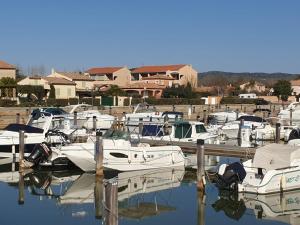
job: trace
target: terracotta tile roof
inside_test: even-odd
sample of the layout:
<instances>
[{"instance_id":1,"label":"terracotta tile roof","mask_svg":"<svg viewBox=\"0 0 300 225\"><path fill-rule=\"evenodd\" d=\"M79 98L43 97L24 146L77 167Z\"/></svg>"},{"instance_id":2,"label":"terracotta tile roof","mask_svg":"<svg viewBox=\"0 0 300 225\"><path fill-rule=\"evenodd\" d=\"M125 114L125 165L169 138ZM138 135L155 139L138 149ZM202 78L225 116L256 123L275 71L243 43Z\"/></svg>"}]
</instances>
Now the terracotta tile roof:
<instances>
[{"instance_id":1,"label":"terracotta tile roof","mask_svg":"<svg viewBox=\"0 0 300 225\"><path fill-rule=\"evenodd\" d=\"M0 69L15 69L17 68L13 65L7 63L3 61L0 61Z\"/></svg>"},{"instance_id":2,"label":"terracotta tile roof","mask_svg":"<svg viewBox=\"0 0 300 225\"><path fill-rule=\"evenodd\" d=\"M58 85L76 85L76 83L72 81L67 80L67 79L55 77L43 77L42 79L46 80L49 84Z\"/></svg>"},{"instance_id":3,"label":"terracotta tile roof","mask_svg":"<svg viewBox=\"0 0 300 225\"><path fill-rule=\"evenodd\" d=\"M136 82L138 83L133 83L125 87L121 87L124 89L146 89L144 88L149 89L163 89L167 87L164 85L160 85L153 83L148 83L140 82Z\"/></svg>"},{"instance_id":4,"label":"terracotta tile roof","mask_svg":"<svg viewBox=\"0 0 300 225\"><path fill-rule=\"evenodd\" d=\"M81 81L79 80L86 81L93 81L89 76L81 74L82 73L74 72L57 72L57 73L69 78L76 81Z\"/></svg>"},{"instance_id":5,"label":"terracotta tile roof","mask_svg":"<svg viewBox=\"0 0 300 225\"><path fill-rule=\"evenodd\" d=\"M88 73L91 75L100 74L111 74L123 68L124 67L94 67L96 68L92 68L86 71Z\"/></svg>"},{"instance_id":6,"label":"terracotta tile roof","mask_svg":"<svg viewBox=\"0 0 300 225\"><path fill-rule=\"evenodd\" d=\"M175 71L180 69L185 66L187 65L185 64L180 64L176 65L171 65L153 66L144 66L132 69L132 73L152 73L161 72L165 72L170 70L171 71Z\"/></svg>"},{"instance_id":7,"label":"terracotta tile roof","mask_svg":"<svg viewBox=\"0 0 300 225\"><path fill-rule=\"evenodd\" d=\"M290 81L292 86L300 86L300 79L296 80L292 80Z\"/></svg>"},{"instance_id":8,"label":"terracotta tile roof","mask_svg":"<svg viewBox=\"0 0 300 225\"><path fill-rule=\"evenodd\" d=\"M155 79L160 80L175 80L175 78L164 75L152 75L154 76L146 77L142 77L142 80L157 80Z\"/></svg>"}]
</instances>

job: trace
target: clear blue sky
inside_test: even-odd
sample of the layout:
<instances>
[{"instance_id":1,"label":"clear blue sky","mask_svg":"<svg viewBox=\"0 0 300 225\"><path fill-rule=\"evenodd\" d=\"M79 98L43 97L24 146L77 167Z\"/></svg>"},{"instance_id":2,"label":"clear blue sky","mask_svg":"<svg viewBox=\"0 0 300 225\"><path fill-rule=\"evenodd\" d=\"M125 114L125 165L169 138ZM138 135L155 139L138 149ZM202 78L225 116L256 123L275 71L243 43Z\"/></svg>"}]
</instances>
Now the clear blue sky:
<instances>
[{"instance_id":1,"label":"clear blue sky","mask_svg":"<svg viewBox=\"0 0 300 225\"><path fill-rule=\"evenodd\" d=\"M143 65L188 63L193 65L199 72L211 70L261 72L281 72L300 73L300 0L205 0L58 0L6 0L1 2L0 9L0 22L1 26L0 41L0 59L23 67L45 65L48 70L53 67L59 70L72 70L85 69L95 66L114 66L125 65L132 67Z\"/></svg>"}]
</instances>

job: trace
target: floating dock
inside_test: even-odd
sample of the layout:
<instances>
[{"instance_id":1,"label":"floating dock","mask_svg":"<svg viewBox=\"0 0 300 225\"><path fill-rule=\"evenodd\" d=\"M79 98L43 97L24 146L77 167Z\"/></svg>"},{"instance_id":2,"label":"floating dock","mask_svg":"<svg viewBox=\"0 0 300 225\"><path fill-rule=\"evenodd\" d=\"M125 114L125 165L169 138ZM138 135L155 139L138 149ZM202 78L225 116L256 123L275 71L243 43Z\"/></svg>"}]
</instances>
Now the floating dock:
<instances>
[{"instance_id":1,"label":"floating dock","mask_svg":"<svg viewBox=\"0 0 300 225\"><path fill-rule=\"evenodd\" d=\"M254 155L256 151L256 148L251 148L235 146L231 146L223 144L205 144L204 147L206 156L207 155L226 156L230 157L249 158L253 158ZM149 145L153 146L174 145L179 146L182 148L183 152L188 153L196 153L197 149L197 144L192 142L169 141L161 140L160 140L140 139L141 142L151 144Z\"/></svg>"}]
</instances>

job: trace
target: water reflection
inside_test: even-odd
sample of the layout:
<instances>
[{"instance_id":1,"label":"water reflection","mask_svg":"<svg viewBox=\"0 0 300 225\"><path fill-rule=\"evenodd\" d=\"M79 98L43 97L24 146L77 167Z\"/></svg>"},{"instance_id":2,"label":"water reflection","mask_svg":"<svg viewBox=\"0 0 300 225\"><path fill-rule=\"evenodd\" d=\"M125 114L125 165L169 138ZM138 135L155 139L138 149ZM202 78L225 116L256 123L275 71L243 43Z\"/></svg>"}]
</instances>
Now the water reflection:
<instances>
[{"instance_id":1,"label":"water reflection","mask_svg":"<svg viewBox=\"0 0 300 225\"><path fill-rule=\"evenodd\" d=\"M62 171L35 171L31 170L21 171L16 171L18 164L2 166L2 172L0 172L0 181L7 183L10 186L17 188L18 192L18 204L26 204L26 191L28 190L31 196L37 196L39 200L46 200L50 199L55 200L58 206L66 209L70 206L87 204L94 205L96 219L101 219L104 224L118 224L119 217L123 218L140 220L144 218L155 216L161 213L171 212L176 210L176 206L164 205L159 200L159 192L179 187L184 176L185 172L183 167L177 168L159 169L140 171L135 171L120 173L116 177L110 178L106 178L96 177L95 174L83 173L79 171L68 172ZM90 212L82 209L76 212L72 211L72 216L77 217L81 217L90 214ZM143 197L151 192L155 197L150 201Z\"/></svg>"},{"instance_id":2,"label":"water reflection","mask_svg":"<svg viewBox=\"0 0 300 225\"><path fill-rule=\"evenodd\" d=\"M211 206L218 212L223 211L227 217L235 220L239 220L247 214L247 210L252 211L256 218L259 219L273 221L277 221L289 224L300 224L300 190L295 191L265 195L259 195L247 193L236 193L225 191L220 191L219 195L219 199L214 202Z\"/></svg>"}]
</instances>

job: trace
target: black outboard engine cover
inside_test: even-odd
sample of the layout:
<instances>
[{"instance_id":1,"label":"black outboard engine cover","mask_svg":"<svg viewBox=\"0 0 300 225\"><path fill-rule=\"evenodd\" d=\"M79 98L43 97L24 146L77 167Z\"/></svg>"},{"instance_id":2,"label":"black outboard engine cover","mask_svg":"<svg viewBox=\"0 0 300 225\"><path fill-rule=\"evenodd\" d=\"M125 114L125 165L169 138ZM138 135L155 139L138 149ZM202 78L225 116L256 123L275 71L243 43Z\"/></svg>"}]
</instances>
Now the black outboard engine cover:
<instances>
[{"instance_id":1,"label":"black outboard engine cover","mask_svg":"<svg viewBox=\"0 0 300 225\"><path fill-rule=\"evenodd\" d=\"M50 147L45 143L43 142L44 143L36 144L36 145L31 153L26 159L28 161L34 163L34 165L38 165L41 162L47 160L52 153L52 151Z\"/></svg>"},{"instance_id":2,"label":"black outboard engine cover","mask_svg":"<svg viewBox=\"0 0 300 225\"><path fill-rule=\"evenodd\" d=\"M288 141L296 139L300 139L300 129L298 128L296 128L292 130L289 135Z\"/></svg>"},{"instance_id":3,"label":"black outboard engine cover","mask_svg":"<svg viewBox=\"0 0 300 225\"><path fill-rule=\"evenodd\" d=\"M236 190L237 186L238 183L242 183L244 179L246 176L246 172L242 164L238 162L234 162L226 167L224 173L222 174L219 173L218 175L217 186L222 189L225 189Z\"/></svg>"}]
</instances>

